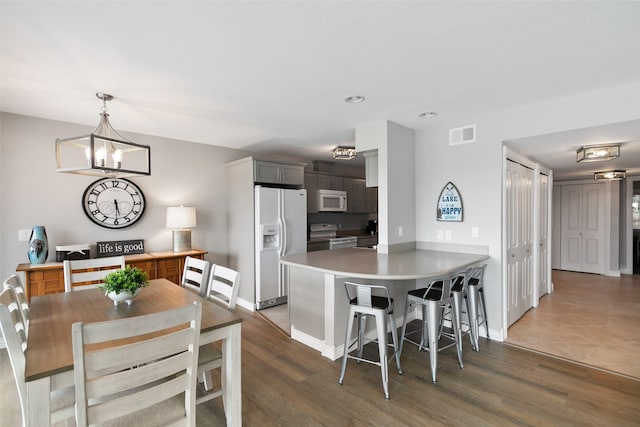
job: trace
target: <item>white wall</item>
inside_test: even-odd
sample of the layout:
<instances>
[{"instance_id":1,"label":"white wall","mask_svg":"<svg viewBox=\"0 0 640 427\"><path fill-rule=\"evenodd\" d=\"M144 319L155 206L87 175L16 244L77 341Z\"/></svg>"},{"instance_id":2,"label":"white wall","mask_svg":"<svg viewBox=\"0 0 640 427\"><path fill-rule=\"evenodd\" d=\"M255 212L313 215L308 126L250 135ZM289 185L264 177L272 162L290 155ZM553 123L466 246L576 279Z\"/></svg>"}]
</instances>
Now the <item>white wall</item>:
<instances>
[{"instance_id":1,"label":"white wall","mask_svg":"<svg viewBox=\"0 0 640 427\"><path fill-rule=\"evenodd\" d=\"M0 113L0 204L3 208L0 223L1 238L0 247L0 277L7 277L15 272L17 264L28 262L26 242L18 242L18 229L30 229L35 225L45 225L50 246L48 262L55 261L55 245L114 240L144 239L146 252L171 250L171 231L165 228L166 207L182 204L196 206L198 227L192 230L192 246L209 252L206 258L212 262L227 263L226 235L227 225L225 200L226 196L226 179L224 163L246 156L248 152L145 135L123 133L129 140L151 146L151 176L129 178L141 187L146 199L147 207L143 217L133 226L119 230L111 230L97 226L86 217L81 204L81 198L86 187L99 178L55 173L55 138L75 136L89 133L93 129L86 126L5 113Z\"/></svg>"},{"instance_id":2,"label":"white wall","mask_svg":"<svg viewBox=\"0 0 640 427\"><path fill-rule=\"evenodd\" d=\"M388 122L387 161L387 177L388 229L388 244L393 245L411 242L415 242L416 238L415 229L416 218L415 213L415 164L414 160L415 154L415 131L392 122ZM402 227L402 236L398 231Z\"/></svg>"},{"instance_id":3,"label":"white wall","mask_svg":"<svg viewBox=\"0 0 640 427\"><path fill-rule=\"evenodd\" d=\"M385 252L392 250L402 250L405 244L413 245L415 241L415 176L414 170L415 144L415 131L411 129L389 121L381 121L363 125L356 128L356 148L359 152L376 150L378 167L378 251ZM402 227L402 236L398 231Z\"/></svg>"},{"instance_id":4,"label":"white wall","mask_svg":"<svg viewBox=\"0 0 640 427\"><path fill-rule=\"evenodd\" d=\"M636 119L640 118L640 82L629 85L567 97L484 116L455 118L416 134L416 241L442 243L437 240L437 230L451 231L452 243L485 245L489 247L490 260L485 277L485 289L489 314L490 327L505 335L503 313L503 289L501 268L502 254L501 218L502 194L502 141ZM438 195L447 181L453 182L460 191L464 205L464 222L437 222L435 210ZM468 145L448 146L448 129L471 124L477 124L477 141ZM479 237L471 238L471 229L474 225L479 228Z\"/></svg>"}]
</instances>

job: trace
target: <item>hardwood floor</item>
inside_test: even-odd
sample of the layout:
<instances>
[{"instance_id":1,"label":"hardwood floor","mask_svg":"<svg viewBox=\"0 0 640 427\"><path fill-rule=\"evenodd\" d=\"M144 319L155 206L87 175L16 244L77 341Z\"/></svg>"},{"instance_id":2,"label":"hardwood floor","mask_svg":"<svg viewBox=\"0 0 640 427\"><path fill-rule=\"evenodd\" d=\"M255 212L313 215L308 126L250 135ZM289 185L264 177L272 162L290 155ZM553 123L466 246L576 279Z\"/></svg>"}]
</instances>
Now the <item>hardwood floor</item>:
<instances>
[{"instance_id":1,"label":"hardwood floor","mask_svg":"<svg viewBox=\"0 0 640 427\"><path fill-rule=\"evenodd\" d=\"M384 399L378 366L349 361L343 386L338 384L341 360L332 362L313 350L292 340L260 316L237 308L244 319L242 330L242 363L243 425L248 426L492 426L527 425L572 426L578 425L637 426L640 422L640 382L497 342L482 340L480 353L473 352L465 339L464 354L465 370L458 368L454 347L439 353L438 383L431 383L426 354L410 344L405 347L402 357L404 374L399 376L392 363L390 367L390 401ZM15 425L12 421L20 419L18 403L6 351L0 351L0 425ZM216 426L224 425L221 399L216 399L197 408L197 425Z\"/></svg>"},{"instance_id":2,"label":"hardwood floor","mask_svg":"<svg viewBox=\"0 0 640 427\"><path fill-rule=\"evenodd\" d=\"M507 342L538 351L635 378L640 380L640 335L634 331L640 324L640 275L624 275L620 278L615 278L591 274L554 270L552 275L555 288L553 293L543 297L538 307L530 310L508 330Z\"/></svg>"}]
</instances>

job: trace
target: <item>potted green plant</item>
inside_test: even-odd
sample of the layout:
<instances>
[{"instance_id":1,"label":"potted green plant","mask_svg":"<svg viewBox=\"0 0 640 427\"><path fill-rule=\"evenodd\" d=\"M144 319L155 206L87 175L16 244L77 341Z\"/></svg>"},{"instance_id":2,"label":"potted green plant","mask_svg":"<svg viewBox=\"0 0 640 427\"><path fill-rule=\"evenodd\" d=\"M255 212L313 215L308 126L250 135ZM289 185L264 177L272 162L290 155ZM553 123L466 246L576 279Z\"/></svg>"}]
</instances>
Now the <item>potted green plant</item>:
<instances>
[{"instance_id":1,"label":"potted green plant","mask_svg":"<svg viewBox=\"0 0 640 427\"><path fill-rule=\"evenodd\" d=\"M115 305L122 301L126 301L126 303L130 305L133 299L138 293L141 288L148 286L148 278L147 273L136 267L126 266L126 269L117 270L110 273L105 276L103 285L98 287L103 290L107 296L113 300Z\"/></svg>"}]
</instances>

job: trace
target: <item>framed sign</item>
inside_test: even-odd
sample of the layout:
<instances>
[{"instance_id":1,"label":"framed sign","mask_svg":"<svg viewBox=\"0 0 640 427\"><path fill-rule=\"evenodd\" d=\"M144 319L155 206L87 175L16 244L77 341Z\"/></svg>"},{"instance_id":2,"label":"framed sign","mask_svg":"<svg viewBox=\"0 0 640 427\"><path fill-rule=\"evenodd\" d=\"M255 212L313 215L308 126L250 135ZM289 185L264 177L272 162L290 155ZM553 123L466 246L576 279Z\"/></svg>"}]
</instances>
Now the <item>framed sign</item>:
<instances>
[{"instance_id":1,"label":"framed sign","mask_svg":"<svg viewBox=\"0 0 640 427\"><path fill-rule=\"evenodd\" d=\"M437 205L437 221L452 221L463 222L463 206L461 197L458 190L453 183L448 182L443 189L440 194Z\"/></svg>"},{"instance_id":2,"label":"framed sign","mask_svg":"<svg viewBox=\"0 0 640 427\"><path fill-rule=\"evenodd\" d=\"M98 258L114 256L138 254L144 253L144 243L142 239L137 240L119 241L109 241L97 242L97 256Z\"/></svg>"}]
</instances>

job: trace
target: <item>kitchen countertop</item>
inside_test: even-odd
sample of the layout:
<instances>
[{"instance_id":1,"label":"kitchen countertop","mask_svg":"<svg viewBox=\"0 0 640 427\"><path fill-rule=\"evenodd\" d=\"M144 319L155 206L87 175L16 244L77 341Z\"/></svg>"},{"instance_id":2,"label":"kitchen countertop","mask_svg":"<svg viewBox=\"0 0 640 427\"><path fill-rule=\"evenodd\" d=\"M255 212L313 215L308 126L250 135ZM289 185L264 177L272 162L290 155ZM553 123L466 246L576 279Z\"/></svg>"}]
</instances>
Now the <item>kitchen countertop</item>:
<instances>
[{"instance_id":1,"label":"kitchen countertop","mask_svg":"<svg viewBox=\"0 0 640 427\"><path fill-rule=\"evenodd\" d=\"M288 255L280 258L280 262L285 265L306 268L310 270L350 277L373 279L402 280L426 278L450 274L490 258L488 255L484 255L427 250L413 250L388 254L378 253L375 249L361 248L345 248L328 251L319 251Z\"/></svg>"}]
</instances>

